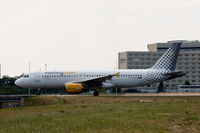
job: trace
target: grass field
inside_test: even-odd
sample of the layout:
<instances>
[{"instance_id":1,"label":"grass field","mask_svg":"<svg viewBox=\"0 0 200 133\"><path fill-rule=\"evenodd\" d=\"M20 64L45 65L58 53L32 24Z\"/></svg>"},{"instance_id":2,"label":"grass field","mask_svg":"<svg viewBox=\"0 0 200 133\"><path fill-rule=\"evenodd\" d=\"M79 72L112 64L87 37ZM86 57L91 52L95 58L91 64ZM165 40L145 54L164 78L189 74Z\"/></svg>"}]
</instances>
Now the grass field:
<instances>
[{"instance_id":1,"label":"grass field","mask_svg":"<svg viewBox=\"0 0 200 133\"><path fill-rule=\"evenodd\" d=\"M51 96L45 97L41 96L39 97L33 97L27 99L25 107L21 108L4 109L0 110L0 133L30 133L34 132L39 133L68 133L72 132L87 133L100 133L102 132L109 133L172 133L170 132L179 133L187 133L189 132L200 133L200 97L119 97L78 97L61 97Z\"/></svg>"}]
</instances>

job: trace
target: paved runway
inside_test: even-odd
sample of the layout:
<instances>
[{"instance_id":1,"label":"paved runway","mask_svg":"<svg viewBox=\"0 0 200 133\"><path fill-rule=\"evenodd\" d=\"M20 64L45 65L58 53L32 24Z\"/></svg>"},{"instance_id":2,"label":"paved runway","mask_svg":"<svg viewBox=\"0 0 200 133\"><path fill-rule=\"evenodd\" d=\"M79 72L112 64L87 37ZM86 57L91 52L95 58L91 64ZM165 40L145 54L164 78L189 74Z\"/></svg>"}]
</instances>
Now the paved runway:
<instances>
[{"instance_id":1,"label":"paved runway","mask_svg":"<svg viewBox=\"0 0 200 133\"><path fill-rule=\"evenodd\" d=\"M159 97L174 96L200 96L200 92L175 92L171 93L134 93L118 94L100 94L99 96L125 96L125 97L128 96L126 97L131 96L141 96L143 97L148 96L146 97L151 96L155 96L153 97L157 96ZM65 94L67 95L52 94L48 94L46 95L40 95L43 96L61 96L72 97L87 96L93 96L93 94L81 94L71 95ZM30 97L27 95L0 95L0 99L8 98L19 97ZM37 96L35 95L30 95L33 96Z\"/></svg>"},{"instance_id":2,"label":"paved runway","mask_svg":"<svg viewBox=\"0 0 200 133\"><path fill-rule=\"evenodd\" d=\"M131 93L127 94L124 94L124 96L200 96L200 92L174 92L172 93L137 93L129 94Z\"/></svg>"},{"instance_id":3,"label":"paved runway","mask_svg":"<svg viewBox=\"0 0 200 133\"><path fill-rule=\"evenodd\" d=\"M172 93L134 93L118 94L101 94L98 96L109 96L107 97L112 96L126 96L124 97L133 96L140 96L145 97L145 96L149 97L150 96L155 96L153 97L157 96L160 97L175 96L175 97L178 96L200 96L200 92L174 92ZM81 96L93 96L93 94L84 94L70 95L66 94L68 95L41 95L44 96L63 96L74 97L78 96L76 97Z\"/></svg>"}]
</instances>

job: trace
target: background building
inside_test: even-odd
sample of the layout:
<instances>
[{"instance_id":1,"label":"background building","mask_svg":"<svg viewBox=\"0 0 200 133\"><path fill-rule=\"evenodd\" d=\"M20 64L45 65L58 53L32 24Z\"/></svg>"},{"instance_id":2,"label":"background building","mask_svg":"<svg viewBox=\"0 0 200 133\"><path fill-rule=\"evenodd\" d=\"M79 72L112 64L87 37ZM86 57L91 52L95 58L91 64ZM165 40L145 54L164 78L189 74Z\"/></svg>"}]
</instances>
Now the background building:
<instances>
[{"instance_id":1,"label":"background building","mask_svg":"<svg viewBox=\"0 0 200 133\"><path fill-rule=\"evenodd\" d=\"M182 85L186 83L189 84L189 83L193 85L199 85L200 83L200 42L196 40L197 41L191 41L181 40L183 43L180 50L179 57L177 62L176 69L180 70L186 73L186 76L181 77L179 78L164 82L166 90L167 91L175 91L177 90L179 85ZM162 43L148 44L148 49L149 51L142 52L132 51L120 52L118 55L119 65L119 69L140 69L149 68L155 64L155 63L162 55L168 48L172 42L177 42L175 41L169 41L166 43ZM158 85L159 84L154 84L154 85L142 87L142 88L149 89L155 89Z\"/></svg>"}]
</instances>

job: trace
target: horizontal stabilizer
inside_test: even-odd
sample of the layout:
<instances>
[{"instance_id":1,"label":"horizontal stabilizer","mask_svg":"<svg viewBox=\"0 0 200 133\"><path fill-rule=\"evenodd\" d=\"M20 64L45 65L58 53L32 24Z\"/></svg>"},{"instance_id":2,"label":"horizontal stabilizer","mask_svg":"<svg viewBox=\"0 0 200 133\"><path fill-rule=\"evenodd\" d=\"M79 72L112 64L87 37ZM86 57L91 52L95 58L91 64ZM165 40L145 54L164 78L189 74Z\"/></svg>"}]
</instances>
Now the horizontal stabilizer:
<instances>
[{"instance_id":1,"label":"horizontal stabilizer","mask_svg":"<svg viewBox=\"0 0 200 133\"><path fill-rule=\"evenodd\" d=\"M172 72L164 74L162 75L167 76L177 75L185 72L180 71L175 71L173 72Z\"/></svg>"},{"instance_id":2,"label":"horizontal stabilizer","mask_svg":"<svg viewBox=\"0 0 200 133\"><path fill-rule=\"evenodd\" d=\"M173 79L179 77L187 75L183 72L181 71L175 71L173 72L172 72L164 74L163 75L168 77L168 80Z\"/></svg>"}]
</instances>

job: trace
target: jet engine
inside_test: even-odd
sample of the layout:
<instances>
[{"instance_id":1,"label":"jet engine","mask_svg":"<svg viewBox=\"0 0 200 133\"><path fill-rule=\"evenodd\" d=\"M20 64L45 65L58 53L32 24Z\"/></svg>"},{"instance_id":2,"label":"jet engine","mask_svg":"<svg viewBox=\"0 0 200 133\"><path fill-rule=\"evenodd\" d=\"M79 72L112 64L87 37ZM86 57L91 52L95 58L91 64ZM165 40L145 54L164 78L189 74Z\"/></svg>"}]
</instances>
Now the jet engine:
<instances>
[{"instance_id":1,"label":"jet engine","mask_svg":"<svg viewBox=\"0 0 200 133\"><path fill-rule=\"evenodd\" d=\"M66 91L69 93L76 94L77 93L81 93L83 88L82 84L78 83L68 83L64 86L66 87Z\"/></svg>"}]
</instances>

